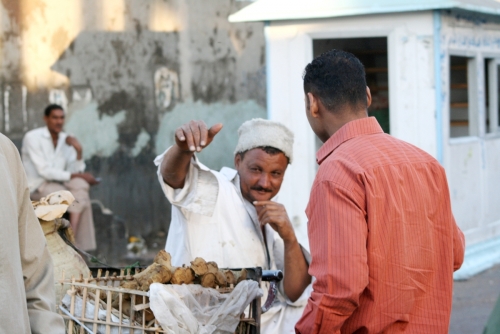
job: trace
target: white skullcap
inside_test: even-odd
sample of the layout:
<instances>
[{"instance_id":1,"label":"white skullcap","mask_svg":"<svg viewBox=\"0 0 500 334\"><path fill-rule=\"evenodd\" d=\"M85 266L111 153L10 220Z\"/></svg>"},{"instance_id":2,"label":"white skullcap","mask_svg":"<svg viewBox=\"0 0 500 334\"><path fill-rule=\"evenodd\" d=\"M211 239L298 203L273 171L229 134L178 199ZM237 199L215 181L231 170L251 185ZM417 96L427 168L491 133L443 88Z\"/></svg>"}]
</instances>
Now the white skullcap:
<instances>
[{"instance_id":1,"label":"white skullcap","mask_svg":"<svg viewBox=\"0 0 500 334\"><path fill-rule=\"evenodd\" d=\"M234 154L240 153L259 147L263 147L267 146L275 148L283 152L291 164L293 156L293 149L294 135L292 131L282 124L278 122L257 118L247 121L240 126L238 133L239 139Z\"/></svg>"}]
</instances>

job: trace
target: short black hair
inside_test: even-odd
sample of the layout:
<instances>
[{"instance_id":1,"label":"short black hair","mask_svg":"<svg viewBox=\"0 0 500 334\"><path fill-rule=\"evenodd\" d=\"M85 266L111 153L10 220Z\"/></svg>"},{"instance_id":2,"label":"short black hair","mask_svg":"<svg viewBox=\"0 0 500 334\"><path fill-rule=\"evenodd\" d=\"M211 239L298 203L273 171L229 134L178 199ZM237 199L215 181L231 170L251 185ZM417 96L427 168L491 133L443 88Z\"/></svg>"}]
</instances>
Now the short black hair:
<instances>
[{"instance_id":1,"label":"short black hair","mask_svg":"<svg viewBox=\"0 0 500 334\"><path fill-rule=\"evenodd\" d=\"M339 112L343 107L348 106L359 108L367 108L366 87L367 87L364 67L360 60L350 53L345 51L333 49L317 57L310 63L306 66L303 74L304 88L305 94L311 93L319 99L326 109L332 112Z\"/></svg>"},{"instance_id":2,"label":"short black hair","mask_svg":"<svg viewBox=\"0 0 500 334\"><path fill-rule=\"evenodd\" d=\"M271 155L275 155L281 153L283 153L287 159L288 164L290 162L289 157L284 154L284 152L274 147L270 146L260 146L258 147L254 147L264 151L268 154ZM236 153L240 156L241 160L243 160L245 155L249 150L245 150L247 151L241 152Z\"/></svg>"},{"instance_id":3,"label":"short black hair","mask_svg":"<svg viewBox=\"0 0 500 334\"><path fill-rule=\"evenodd\" d=\"M45 116L50 116L50 114L52 111L53 110L65 110L62 107L62 106L55 104L50 104L45 108L44 113Z\"/></svg>"}]
</instances>

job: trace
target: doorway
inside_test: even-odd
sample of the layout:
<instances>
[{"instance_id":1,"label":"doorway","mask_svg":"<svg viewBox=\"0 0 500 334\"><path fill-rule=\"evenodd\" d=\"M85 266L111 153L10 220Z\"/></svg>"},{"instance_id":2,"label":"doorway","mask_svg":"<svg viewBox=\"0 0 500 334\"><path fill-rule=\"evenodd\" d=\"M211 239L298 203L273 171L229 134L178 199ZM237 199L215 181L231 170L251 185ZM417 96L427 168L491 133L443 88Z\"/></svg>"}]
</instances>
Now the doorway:
<instances>
[{"instance_id":1,"label":"doorway","mask_svg":"<svg viewBox=\"0 0 500 334\"><path fill-rule=\"evenodd\" d=\"M381 126L385 133L390 133L389 103L388 66L387 37L377 37L375 38L352 38L330 39L317 39L313 41L313 53L315 57L333 49L340 49L352 53L362 62L365 67L366 78L367 84L370 89L372 96L372 104L368 110L369 116L374 116Z\"/></svg>"}]
</instances>

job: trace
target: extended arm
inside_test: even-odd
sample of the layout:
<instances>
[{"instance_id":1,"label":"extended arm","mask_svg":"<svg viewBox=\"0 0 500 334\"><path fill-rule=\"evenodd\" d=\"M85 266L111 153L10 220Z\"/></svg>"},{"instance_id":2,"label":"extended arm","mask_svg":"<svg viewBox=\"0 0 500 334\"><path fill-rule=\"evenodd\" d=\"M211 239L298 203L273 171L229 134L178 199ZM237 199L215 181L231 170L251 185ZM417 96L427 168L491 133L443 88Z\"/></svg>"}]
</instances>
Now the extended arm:
<instances>
[{"instance_id":1,"label":"extended arm","mask_svg":"<svg viewBox=\"0 0 500 334\"><path fill-rule=\"evenodd\" d=\"M189 164L194 152L186 151L181 150L177 145L173 145L171 149L166 153L161 165L161 174L165 183L175 189L182 188L189 168Z\"/></svg>"},{"instance_id":2,"label":"extended arm","mask_svg":"<svg viewBox=\"0 0 500 334\"><path fill-rule=\"evenodd\" d=\"M195 152L199 152L211 143L214 137L222 128L222 124L217 124L208 129L203 121L192 121L179 127L175 132L175 143L172 147L166 154L161 164L160 171L164 182L173 188L178 189L183 187L189 168L190 161Z\"/></svg>"},{"instance_id":3,"label":"extended arm","mask_svg":"<svg viewBox=\"0 0 500 334\"><path fill-rule=\"evenodd\" d=\"M285 272L283 285L286 296L293 302L297 300L311 281L311 277L308 273L308 265L305 259L286 211L283 205L270 201L253 202L257 209L259 216L259 220L262 226L268 223L280 236L284 242L284 248Z\"/></svg>"}]
</instances>

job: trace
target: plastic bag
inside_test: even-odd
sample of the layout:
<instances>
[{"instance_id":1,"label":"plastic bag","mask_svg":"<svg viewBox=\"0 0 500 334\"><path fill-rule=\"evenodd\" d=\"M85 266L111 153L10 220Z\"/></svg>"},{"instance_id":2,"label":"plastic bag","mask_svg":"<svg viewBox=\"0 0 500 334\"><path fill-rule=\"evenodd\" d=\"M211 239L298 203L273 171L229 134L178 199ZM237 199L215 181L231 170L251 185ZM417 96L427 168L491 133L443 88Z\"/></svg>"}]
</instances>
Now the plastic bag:
<instances>
[{"instance_id":1,"label":"plastic bag","mask_svg":"<svg viewBox=\"0 0 500 334\"><path fill-rule=\"evenodd\" d=\"M150 307L161 327L170 334L201 334L224 333L233 333L240 320L240 316L248 305L256 298L262 297L262 291L256 281L246 280L239 283L230 294L222 294L214 289L204 288L199 285L165 285L154 282L150 287Z\"/></svg>"}]
</instances>

